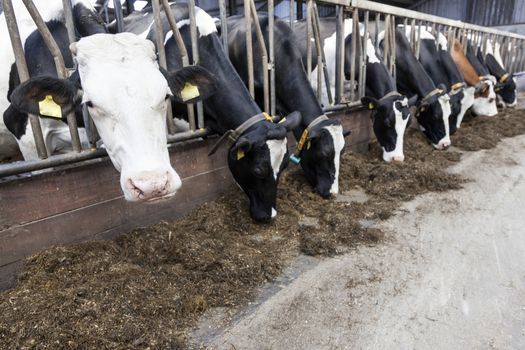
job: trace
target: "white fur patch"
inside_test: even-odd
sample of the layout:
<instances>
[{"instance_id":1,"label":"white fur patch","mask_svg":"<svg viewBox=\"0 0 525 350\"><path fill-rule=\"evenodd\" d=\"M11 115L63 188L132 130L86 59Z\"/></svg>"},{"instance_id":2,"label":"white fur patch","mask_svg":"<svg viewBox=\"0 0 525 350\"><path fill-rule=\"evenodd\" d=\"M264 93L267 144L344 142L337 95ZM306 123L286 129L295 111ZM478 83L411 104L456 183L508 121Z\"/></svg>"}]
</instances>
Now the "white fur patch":
<instances>
[{"instance_id":1,"label":"white fur patch","mask_svg":"<svg viewBox=\"0 0 525 350\"><path fill-rule=\"evenodd\" d=\"M343 129L341 125L331 125L323 127L331 134L334 144L334 152L335 150L334 158L334 162L335 172L334 181L331 186L330 193L334 195L339 193L338 179L339 175L340 161L340 154L344 146Z\"/></svg>"},{"instance_id":2,"label":"white fur patch","mask_svg":"<svg viewBox=\"0 0 525 350\"><path fill-rule=\"evenodd\" d=\"M397 109L395 105L397 101L393 103L393 108L395 116L395 128L397 136L396 140L396 144L394 150L388 153L383 147L383 159L387 162L394 160L404 160L403 143L404 135L409 118L403 119L402 116L402 112ZM401 102L403 106L408 106L408 99L406 98Z\"/></svg>"},{"instance_id":3,"label":"white fur patch","mask_svg":"<svg viewBox=\"0 0 525 350\"><path fill-rule=\"evenodd\" d=\"M462 120L467 110L473 106L474 100L475 88L473 87L468 87L463 89L463 93L464 95L461 101L461 108L460 112L457 117L456 127L459 129L462 122Z\"/></svg>"},{"instance_id":4,"label":"white fur patch","mask_svg":"<svg viewBox=\"0 0 525 350\"><path fill-rule=\"evenodd\" d=\"M267 140L266 143L269 149L271 165L272 167L274 178L276 181L278 175L287 150L287 142L286 138L281 140Z\"/></svg>"},{"instance_id":5,"label":"white fur patch","mask_svg":"<svg viewBox=\"0 0 525 350\"><path fill-rule=\"evenodd\" d=\"M496 95L494 89L494 82L491 80L484 81L489 85L489 93L488 97L481 97L475 98L474 102L472 106L473 111L478 115L493 116L497 114Z\"/></svg>"},{"instance_id":6,"label":"white fur patch","mask_svg":"<svg viewBox=\"0 0 525 350\"><path fill-rule=\"evenodd\" d=\"M495 42L494 56L496 60L500 65L503 68L505 68L503 62L501 55L500 46L501 45L497 42Z\"/></svg>"},{"instance_id":7,"label":"white fur patch","mask_svg":"<svg viewBox=\"0 0 525 350\"><path fill-rule=\"evenodd\" d=\"M441 149L451 144L450 138L450 134L449 119L451 113L450 98L447 94L439 97L438 100L442 110L442 115L445 131L445 136L439 141L437 145L434 145L435 148Z\"/></svg>"},{"instance_id":8,"label":"white fur patch","mask_svg":"<svg viewBox=\"0 0 525 350\"><path fill-rule=\"evenodd\" d=\"M421 28L420 35L421 35L421 39L426 39L435 40L435 38L430 32L431 28L424 26L415 26L416 40L419 30L419 28ZM409 42L411 42L411 30L412 30L411 26L407 26L403 29L405 29L405 34Z\"/></svg>"},{"instance_id":9,"label":"white fur patch","mask_svg":"<svg viewBox=\"0 0 525 350\"><path fill-rule=\"evenodd\" d=\"M441 33L438 33L438 44L441 49L441 50L448 51L448 41L446 37Z\"/></svg>"}]
</instances>

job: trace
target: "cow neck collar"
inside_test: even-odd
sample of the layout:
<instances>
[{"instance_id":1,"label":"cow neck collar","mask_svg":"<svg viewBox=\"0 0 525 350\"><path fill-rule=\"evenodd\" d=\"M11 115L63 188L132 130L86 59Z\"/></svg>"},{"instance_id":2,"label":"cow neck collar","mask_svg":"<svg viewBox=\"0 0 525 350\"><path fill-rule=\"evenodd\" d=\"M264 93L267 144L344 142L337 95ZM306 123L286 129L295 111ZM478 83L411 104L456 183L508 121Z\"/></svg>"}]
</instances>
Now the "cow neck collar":
<instances>
[{"instance_id":1,"label":"cow neck collar","mask_svg":"<svg viewBox=\"0 0 525 350\"><path fill-rule=\"evenodd\" d=\"M508 78L509 77L509 73L505 73L504 75L500 77L499 81L500 83L504 83Z\"/></svg>"},{"instance_id":2,"label":"cow neck collar","mask_svg":"<svg viewBox=\"0 0 525 350\"><path fill-rule=\"evenodd\" d=\"M308 135L311 129L322 122L330 119L324 114L319 116L311 122L303 132L297 146L298 151L300 152L304 146L305 143L308 138Z\"/></svg>"},{"instance_id":3,"label":"cow neck collar","mask_svg":"<svg viewBox=\"0 0 525 350\"><path fill-rule=\"evenodd\" d=\"M395 91L392 91L388 93L379 99L379 101L382 101L390 97L395 96L402 96L399 92L394 90Z\"/></svg>"},{"instance_id":4,"label":"cow neck collar","mask_svg":"<svg viewBox=\"0 0 525 350\"><path fill-rule=\"evenodd\" d=\"M443 93L443 90L438 88L436 88L433 90L424 97L421 101L422 102L424 102L435 96L440 94Z\"/></svg>"},{"instance_id":5,"label":"cow neck collar","mask_svg":"<svg viewBox=\"0 0 525 350\"><path fill-rule=\"evenodd\" d=\"M479 76L480 81L482 81L491 80L489 76L487 75L482 75L484 76Z\"/></svg>"},{"instance_id":6,"label":"cow neck collar","mask_svg":"<svg viewBox=\"0 0 525 350\"><path fill-rule=\"evenodd\" d=\"M232 144L233 144L250 128L256 124L262 121L268 121L273 123L271 116L264 112L262 112L251 117L245 121L235 129L231 129L225 132L219 139L208 154L209 157L214 154L222 143L227 140Z\"/></svg>"},{"instance_id":7,"label":"cow neck collar","mask_svg":"<svg viewBox=\"0 0 525 350\"><path fill-rule=\"evenodd\" d=\"M453 84L450 89L450 95L454 95L461 91L461 89L465 87L467 85L463 82L460 82Z\"/></svg>"}]
</instances>

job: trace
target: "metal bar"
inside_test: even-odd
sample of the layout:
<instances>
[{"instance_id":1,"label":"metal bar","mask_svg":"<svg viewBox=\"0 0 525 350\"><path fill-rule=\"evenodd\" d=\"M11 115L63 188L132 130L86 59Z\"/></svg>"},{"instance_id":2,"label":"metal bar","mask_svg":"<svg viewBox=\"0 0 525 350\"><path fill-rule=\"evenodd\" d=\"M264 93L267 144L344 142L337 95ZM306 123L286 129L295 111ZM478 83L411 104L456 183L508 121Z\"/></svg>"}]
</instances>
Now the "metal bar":
<instances>
[{"instance_id":1,"label":"metal bar","mask_svg":"<svg viewBox=\"0 0 525 350\"><path fill-rule=\"evenodd\" d=\"M247 55L248 85L249 91L252 97L254 97L254 74L253 57L252 36L251 31L250 0L244 0L244 6L245 28L245 35Z\"/></svg>"},{"instance_id":2,"label":"metal bar","mask_svg":"<svg viewBox=\"0 0 525 350\"><path fill-rule=\"evenodd\" d=\"M269 114L270 110L269 91L268 66L268 56L264 39L262 31L260 25L255 5L254 0L249 0L251 10L251 14L255 29L257 41L259 45L260 54L263 67L263 85L264 107L264 111ZM250 34L251 36L251 29Z\"/></svg>"},{"instance_id":3,"label":"metal bar","mask_svg":"<svg viewBox=\"0 0 525 350\"><path fill-rule=\"evenodd\" d=\"M73 20L72 7L71 0L62 0L64 13L65 22L68 35L69 42L70 44L76 41L75 29Z\"/></svg>"},{"instance_id":4,"label":"metal bar","mask_svg":"<svg viewBox=\"0 0 525 350\"><path fill-rule=\"evenodd\" d=\"M11 0L2 0L4 14L15 58L15 61L20 81L23 82L29 79L29 74L26 60L14 11ZM38 117L30 114L29 118L37 152L39 158L44 159L48 157L48 155L43 137L41 126Z\"/></svg>"},{"instance_id":5,"label":"metal bar","mask_svg":"<svg viewBox=\"0 0 525 350\"><path fill-rule=\"evenodd\" d=\"M293 30L295 18L295 4L294 0L290 0L289 5L289 24L291 29Z\"/></svg>"},{"instance_id":6,"label":"metal bar","mask_svg":"<svg viewBox=\"0 0 525 350\"><path fill-rule=\"evenodd\" d=\"M336 63L335 72L335 103L340 104L343 99L342 97L343 91L343 81L342 77L344 70L342 66L344 61L344 40L343 36L344 32L344 12L343 6L338 5L340 6L336 6L336 56L335 65Z\"/></svg>"},{"instance_id":7,"label":"metal bar","mask_svg":"<svg viewBox=\"0 0 525 350\"><path fill-rule=\"evenodd\" d=\"M320 38L319 29L317 25L315 11L317 10L314 8L315 2L308 2L308 6L312 6L311 11L312 15L311 16L311 21L312 19L311 26L312 26L315 45L317 56L317 88L316 95L318 100L321 100L322 94L322 84L324 64L322 57L322 48Z\"/></svg>"},{"instance_id":8,"label":"metal bar","mask_svg":"<svg viewBox=\"0 0 525 350\"><path fill-rule=\"evenodd\" d=\"M160 0L151 0L154 17L155 33L156 31L155 40L156 44L158 53L159 64L161 68L167 70L167 66L166 53L164 45L164 37L163 28L160 15ZM168 134L172 134L176 132L176 128L174 123L171 102L168 98L167 105L167 109L166 118L168 130Z\"/></svg>"},{"instance_id":9,"label":"metal bar","mask_svg":"<svg viewBox=\"0 0 525 350\"><path fill-rule=\"evenodd\" d=\"M306 72L309 79L312 71L312 45L311 41L312 35L312 8L311 4L313 0L307 0L306 15L306 45L307 57Z\"/></svg>"},{"instance_id":10,"label":"metal bar","mask_svg":"<svg viewBox=\"0 0 525 350\"><path fill-rule=\"evenodd\" d=\"M29 172L49 168L65 165L88 160L107 157L107 152L105 148L100 148L93 151L83 151L79 153L70 153L58 155L54 155L44 160L26 161L0 165L0 178ZM206 129L195 131L191 131L183 132L168 136L168 144L190 140L205 137L210 135L212 131ZM7 2L11 0L3 0Z\"/></svg>"},{"instance_id":11,"label":"metal bar","mask_svg":"<svg viewBox=\"0 0 525 350\"><path fill-rule=\"evenodd\" d=\"M416 50L416 21L417 20L413 19L411 21L411 44L412 50L415 56Z\"/></svg>"},{"instance_id":12,"label":"metal bar","mask_svg":"<svg viewBox=\"0 0 525 350\"><path fill-rule=\"evenodd\" d=\"M375 51L378 52L379 52L379 27L380 17L380 13L376 12L375 15L375 30L374 41Z\"/></svg>"},{"instance_id":13,"label":"metal bar","mask_svg":"<svg viewBox=\"0 0 525 350\"><path fill-rule=\"evenodd\" d=\"M369 22L369 11L365 11L364 16L364 30L362 38L363 45L362 43L361 59L360 62L361 62L360 71L359 98L364 97L366 92L366 73L368 43L369 34L368 30Z\"/></svg>"},{"instance_id":14,"label":"metal bar","mask_svg":"<svg viewBox=\"0 0 525 350\"><path fill-rule=\"evenodd\" d=\"M136 0L126 0L126 5L127 13L128 15L135 11L134 5L134 1Z\"/></svg>"},{"instance_id":15,"label":"metal bar","mask_svg":"<svg viewBox=\"0 0 525 350\"><path fill-rule=\"evenodd\" d=\"M25 7L35 23L39 32L41 35L43 40L53 57L57 72L58 78L66 79L68 75L61 52L57 44L47 26L38 11L32 0L23 0ZM71 112L66 116L70 133L73 150L77 153L81 151L80 137L79 137L75 113Z\"/></svg>"},{"instance_id":16,"label":"metal bar","mask_svg":"<svg viewBox=\"0 0 525 350\"><path fill-rule=\"evenodd\" d=\"M273 117L276 112L276 101L275 66L275 51L274 28L274 0L268 0L268 11L269 21L268 26L269 34L269 61L268 66L270 77L270 113Z\"/></svg>"},{"instance_id":17,"label":"metal bar","mask_svg":"<svg viewBox=\"0 0 525 350\"><path fill-rule=\"evenodd\" d=\"M188 0L189 13L190 21L190 31L192 51L193 63L194 65L198 65L200 60L198 46L198 40L196 23L195 14L195 0ZM197 120L198 128L200 129L204 128L204 115L203 106L202 102L197 102L196 106L197 108ZM253 74L253 68L252 71Z\"/></svg>"},{"instance_id":18,"label":"metal bar","mask_svg":"<svg viewBox=\"0 0 525 350\"><path fill-rule=\"evenodd\" d=\"M391 21L392 30L391 31L391 73L394 80L395 82L396 80L396 51L396 33L395 16L392 16Z\"/></svg>"},{"instance_id":19,"label":"metal bar","mask_svg":"<svg viewBox=\"0 0 525 350\"><path fill-rule=\"evenodd\" d=\"M120 0L113 0L114 7L115 19L117 26L117 32L119 33L124 31L123 16L122 8Z\"/></svg>"},{"instance_id":20,"label":"metal bar","mask_svg":"<svg viewBox=\"0 0 525 350\"><path fill-rule=\"evenodd\" d=\"M332 92L330 86L330 79L326 62L326 58L324 50L324 46L322 43L320 35L320 22L318 10L316 2L314 2L313 14L314 20L314 32L316 43L319 46L321 54L321 62L323 70L323 74L325 82L325 88L327 95L329 105L333 105L333 99Z\"/></svg>"},{"instance_id":21,"label":"metal bar","mask_svg":"<svg viewBox=\"0 0 525 350\"><path fill-rule=\"evenodd\" d=\"M355 100L356 68L357 68L355 64L356 60L356 55L358 44L360 40L359 33L359 18L358 9L354 8L352 15L352 27L353 25L352 34L352 49L351 54L350 81L351 85L350 96L350 102Z\"/></svg>"},{"instance_id":22,"label":"metal bar","mask_svg":"<svg viewBox=\"0 0 525 350\"><path fill-rule=\"evenodd\" d=\"M416 45L415 54L418 60L419 60L420 56L421 35L421 30L422 24L420 20L417 30L417 36Z\"/></svg>"},{"instance_id":23,"label":"metal bar","mask_svg":"<svg viewBox=\"0 0 525 350\"><path fill-rule=\"evenodd\" d=\"M183 67L189 66L190 64L187 50L181 35L174 16L171 10L171 8L168 0L161 0L162 6L167 19L173 34L174 39L178 47L182 62ZM188 121L190 125L191 130L196 130L195 113L194 104L188 104L187 107ZM172 115L166 117L174 124ZM168 125L168 131L169 129L169 123ZM172 134L171 130L169 133Z\"/></svg>"},{"instance_id":24,"label":"metal bar","mask_svg":"<svg viewBox=\"0 0 525 350\"><path fill-rule=\"evenodd\" d=\"M223 47L226 57L229 57L228 46L228 37L227 22L226 5L225 0L219 0L219 10L220 14L221 30L221 35L222 39ZM162 0L166 2L168 1L166 0Z\"/></svg>"}]
</instances>

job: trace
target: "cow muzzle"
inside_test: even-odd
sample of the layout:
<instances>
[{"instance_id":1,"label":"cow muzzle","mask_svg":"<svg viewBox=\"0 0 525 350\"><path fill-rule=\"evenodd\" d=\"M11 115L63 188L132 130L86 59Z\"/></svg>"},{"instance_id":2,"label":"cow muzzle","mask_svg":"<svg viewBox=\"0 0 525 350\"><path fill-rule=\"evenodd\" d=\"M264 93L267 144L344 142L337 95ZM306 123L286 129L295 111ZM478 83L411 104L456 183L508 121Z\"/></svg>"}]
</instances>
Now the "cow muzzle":
<instances>
[{"instance_id":1,"label":"cow muzzle","mask_svg":"<svg viewBox=\"0 0 525 350\"><path fill-rule=\"evenodd\" d=\"M123 188L126 200L131 201L153 201L172 197L181 186L181 181L179 176L174 172L167 171L159 172L153 172L144 172L131 176L126 179L124 188Z\"/></svg>"},{"instance_id":2,"label":"cow muzzle","mask_svg":"<svg viewBox=\"0 0 525 350\"><path fill-rule=\"evenodd\" d=\"M442 141L441 139L437 145L433 145L436 149L440 150L444 150L450 147L451 143L450 139L443 139Z\"/></svg>"}]
</instances>

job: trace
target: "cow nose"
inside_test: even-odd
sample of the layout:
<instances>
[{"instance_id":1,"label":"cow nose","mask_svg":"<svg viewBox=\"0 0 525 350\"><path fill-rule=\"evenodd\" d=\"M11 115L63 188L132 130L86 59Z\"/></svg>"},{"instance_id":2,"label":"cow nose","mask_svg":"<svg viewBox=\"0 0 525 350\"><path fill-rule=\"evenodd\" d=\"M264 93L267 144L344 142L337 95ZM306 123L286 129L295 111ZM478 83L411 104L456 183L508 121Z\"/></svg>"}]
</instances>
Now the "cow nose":
<instances>
[{"instance_id":1,"label":"cow nose","mask_svg":"<svg viewBox=\"0 0 525 350\"><path fill-rule=\"evenodd\" d=\"M403 162L404 160L404 155L399 155L395 156L391 159L394 161L399 162Z\"/></svg>"},{"instance_id":2,"label":"cow nose","mask_svg":"<svg viewBox=\"0 0 525 350\"><path fill-rule=\"evenodd\" d=\"M443 150L447 149L451 144L452 143L448 140L444 140L446 141L440 141L438 144L438 149Z\"/></svg>"},{"instance_id":3,"label":"cow nose","mask_svg":"<svg viewBox=\"0 0 525 350\"><path fill-rule=\"evenodd\" d=\"M152 200L161 198L175 194L176 188L172 188L168 172L158 173L146 172L134 177L130 177L127 181L127 187L132 193L136 200Z\"/></svg>"}]
</instances>

